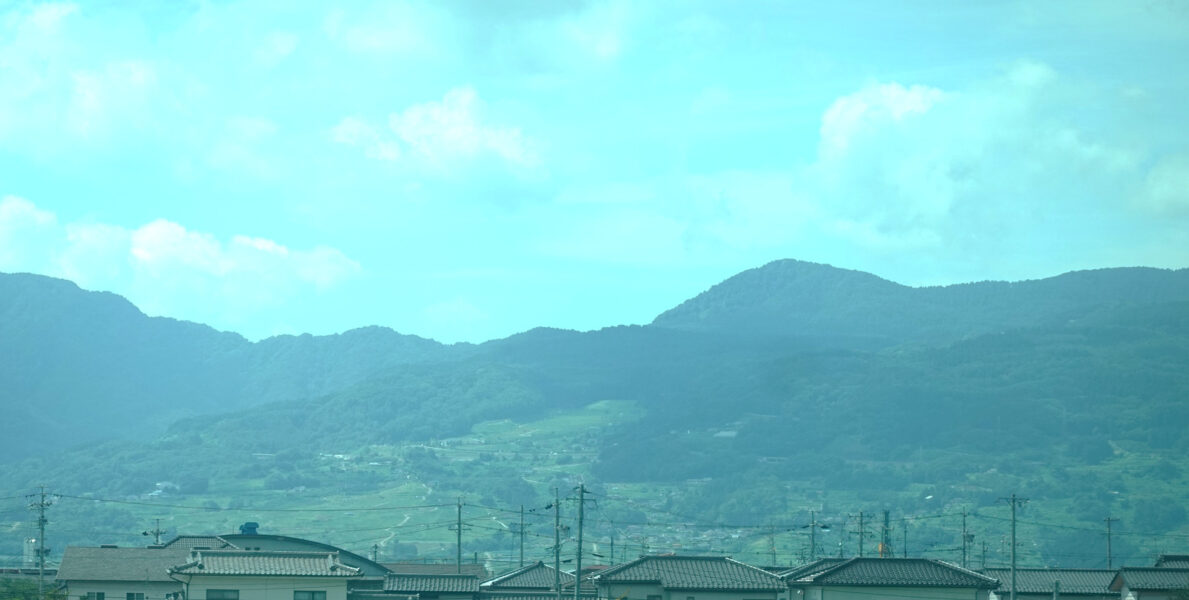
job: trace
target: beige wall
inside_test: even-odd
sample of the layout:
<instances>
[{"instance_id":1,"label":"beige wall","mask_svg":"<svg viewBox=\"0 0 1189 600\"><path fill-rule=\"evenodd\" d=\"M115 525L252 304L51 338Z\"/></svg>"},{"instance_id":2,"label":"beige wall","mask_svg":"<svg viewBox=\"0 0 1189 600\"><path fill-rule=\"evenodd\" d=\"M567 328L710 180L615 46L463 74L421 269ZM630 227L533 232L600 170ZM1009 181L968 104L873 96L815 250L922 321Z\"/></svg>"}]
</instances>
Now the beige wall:
<instances>
[{"instance_id":1,"label":"beige wall","mask_svg":"<svg viewBox=\"0 0 1189 600\"><path fill-rule=\"evenodd\" d=\"M309 577L292 577L276 576L266 577L244 576L202 576L193 576L189 585L188 600L205 600L207 589L218 589L239 590L239 600L293 600L293 592L297 590L318 591L326 591L326 600L346 600L347 592L347 578ZM179 579L186 580L186 575L178 575Z\"/></svg>"},{"instance_id":2,"label":"beige wall","mask_svg":"<svg viewBox=\"0 0 1189 600\"><path fill-rule=\"evenodd\" d=\"M976 590L967 588L888 587L866 586L807 586L799 595L795 589L790 600L904 600L908 598L916 600L988 600L989 594L987 590Z\"/></svg>"},{"instance_id":3,"label":"beige wall","mask_svg":"<svg viewBox=\"0 0 1189 600\"><path fill-rule=\"evenodd\" d=\"M145 600L163 600L167 594L179 592L183 589L180 583L158 582L115 582L105 581L99 582L77 581L67 581L67 596L69 600L76 600L90 592L105 593L105 600L125 600L127 592L145 593Z\"/></svg>"},{"instance_id":4,"label":"beige wall","mask_svg":"<svg viewBox=\"0 0 1189 600\"><path fill-rule=\"evenodd\" d=\"M760 591L748 592L744 591L736 592L718 592L691 590L665 590L658 585L640 584L614 584L599 586L599 598L603 600L647 600L649 595L660 596L662 600L687 600L691 597L695 600L788 600L790 595L786 592Z\"/></svg>"}]
</instances>

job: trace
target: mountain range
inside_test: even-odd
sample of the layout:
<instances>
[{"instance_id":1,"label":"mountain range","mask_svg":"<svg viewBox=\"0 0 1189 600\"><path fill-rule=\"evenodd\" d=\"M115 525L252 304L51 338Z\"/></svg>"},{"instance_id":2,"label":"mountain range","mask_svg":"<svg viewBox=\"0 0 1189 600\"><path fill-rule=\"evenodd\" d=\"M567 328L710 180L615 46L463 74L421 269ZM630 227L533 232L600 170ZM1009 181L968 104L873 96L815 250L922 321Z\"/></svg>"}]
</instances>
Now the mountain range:
<instances>
[{"instance_id":1,"label":"mountain range","mask_svg":"<svg viewBox=\"0 0 1189 600\"><path fill-rule=\"evenodd\" d=\"M4 479L22 487L50 477L70 493L127 494L160 480L160 465L203 450L213 459L174 470L173 478L207 482L233 471L242 479L313 483L280 468L255 473L242 456L294 453L299 465L314 455L374 446L413 444L467 434L479 423L504 420L521 423L578 412L604 401L632 407L633 414L589 439L588 477L605 482L676 483L707 479L719 482L716 490L682 495L683 511L717 519L752 519L789 509L787 496L835 489L892 502L893 495L920 486L976 506L993 504L1000 492L991 481L1023 487L1085 517L1103 511L1140 512L1184 492L1189 436L1189 269L1120 268L1073 272L1035 281L978 283L912 288L870 274L786 259L740 273L641 325L580 332L540 328L487 343L447 345L373 326L330 336L281 336L255 342L201 325L145 315L118 295L82 290L70 282L25 274L0 275L0 405L8 417L0 423L0 452L11 458ZM1183 511L1143 523L1175 530L1187 525ZM106 440L120 440L122 451L93 451ZM1106 493L1119 487L1131 488L1130 501ZM1164 469L1159 482L1134 467ZM570 445L540 452L578 451ZM450 478L435 471L441 488Z\"/></svg>"}]
</instances>

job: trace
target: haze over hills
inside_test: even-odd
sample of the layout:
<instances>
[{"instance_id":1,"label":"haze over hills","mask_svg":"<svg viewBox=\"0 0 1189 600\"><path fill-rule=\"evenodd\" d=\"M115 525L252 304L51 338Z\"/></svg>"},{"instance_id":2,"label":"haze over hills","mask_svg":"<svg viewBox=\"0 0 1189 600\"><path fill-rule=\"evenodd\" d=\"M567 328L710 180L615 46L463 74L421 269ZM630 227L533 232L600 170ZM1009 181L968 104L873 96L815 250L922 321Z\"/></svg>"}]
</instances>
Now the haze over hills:
<instances>
[{"instance_id":1,"label":"haze over hills","mask_svg":"<svg viewBox=\"0 0 1189 600\"><path fill-rule=\"evenodd\" d=\"M1189 421L1189 270L1103 269L1020 283L986 282L931 288L909 288L863 273L797 261L779 261L732 277L644 325L580 332L540 328L485 344L449 346L380 328L359 329L336 336L284 336L255 343L196 324L146 317L118 296L82 291L68 282L27 275L0 275L0 335L8 422L3 443L10 456L48 454L36 440L70 440L56 449L107 436L137 440L69 449L57 459L33 458L0 467L0 476L20 487L48 480L69 494L136 495L167 478L192 495L229 482L268 489L313 488L363 494L415 480L435 490L488 494L490 503L532 502L545 492L541 473L670 490L669 504L684 514L732 523L799 514L805 504L848 508L859 500L907 510L923 488L940 501L991 507L1008 486L1093 525L1105 514L1129 515L1139 527L1175 531L1189 526L1189 515L1170 509L1187 488ZM521 441L474 462L447 462L426 449L432 440L471 435L479 424L574 419L599 406L619 406L592 429L553 441ZM320 455L373 455L357 470L328 469ZM581 457L537 471L516 462L550 456ZM690 481L715 481L715 485L678 491ZM279 457L262 464L251 456Z\"/></svg>"}]
</instances>

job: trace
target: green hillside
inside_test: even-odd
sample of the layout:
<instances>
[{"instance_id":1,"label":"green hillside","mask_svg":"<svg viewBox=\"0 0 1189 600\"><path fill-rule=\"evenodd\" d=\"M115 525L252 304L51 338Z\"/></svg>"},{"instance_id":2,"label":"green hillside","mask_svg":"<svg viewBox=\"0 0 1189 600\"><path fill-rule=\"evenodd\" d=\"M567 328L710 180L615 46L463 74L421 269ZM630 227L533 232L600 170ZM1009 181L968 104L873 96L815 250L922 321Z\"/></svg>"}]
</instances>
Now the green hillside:
<instances>
[{"instance_id":1,"label":"green hillside","mask_svg":"<svg viewBox=\"0 0 1189 600\"><path fill-rule=\"evenodd\" d=\"M80 291L61 281L5 279L6 328L29 342L5 342L5 352L24 353L21 372L6 366L5 379L66 408L46 425L28 404L6 400L7 413L28 422L5 430L8 443L46 435L38 427L81 428L101 417L116 427L175 418L156 435L61 445L0 466L0 478L13 498L44 482L65 496L56 512L60 539L74 543L132 543L149 518L163 517L183 534L229 531L241 520L262 520L275 533L309 533L357 552L443 558L453 555L450 527L458 498L466 504L469 551L497 562L507 560L514 541L509 524L521 505L537 510L584 480L599 497L587 552L606 553L612 536L624 549L726 552L756 562L804 559L809 512L835 527L818 537L819 552L856 551L856 515L890 511L891 525L912 554L957 559L962 510L994 565L1004 558L1005 495L1028 496L1025 559L1031 565L1100 566L1102 518L1117 517L1116 563L1144 564L1154 552L1189 547L1189 521L1181 501L1189 487L1189 272L1126 268L1071 274L1035 282L908 288L864 274L789 261L743 274L660 316L655 324L580 332L540 329L475 346L445 346L375 328L329 337L275 338L254 344L195 325L144 317L117 297ZM12 555L30 521L23 505L10 500L0 514L11 525L0 554ZM553 542L549 514L530 509L530 551L539 554ZM119 336L113 318L136 340L119 353L101 353L102 342ZM57 290L57 309L38 312L47 292L34 297L23 284ZM202 406L182 418L174 399ZM114 394L134 392L136 404L124 406Z\"/></svg>"}]
</instances>

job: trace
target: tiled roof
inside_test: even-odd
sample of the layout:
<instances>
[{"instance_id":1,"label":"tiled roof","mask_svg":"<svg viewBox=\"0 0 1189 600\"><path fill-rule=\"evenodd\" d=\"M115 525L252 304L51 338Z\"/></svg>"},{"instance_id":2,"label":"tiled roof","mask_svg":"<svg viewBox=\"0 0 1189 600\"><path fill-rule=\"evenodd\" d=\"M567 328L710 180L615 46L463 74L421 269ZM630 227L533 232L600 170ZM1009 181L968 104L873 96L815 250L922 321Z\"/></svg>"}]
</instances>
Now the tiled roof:
<instances>
[{"instance_id":1,"label":"tiled roof","mask_svg":"<svg viewBox=\"0 0 1189 600\"><path fill-rule=\"evenodd\" d=\"M454 574L448 575L392 573L385 578L384 592L407 593L428 593L432 592L461 593L474 593L479 591L479 580L475 576Z\"/></svg>"},{"instance_id":2,"label":"tiled roof","mask_svg":"<svg viewBox=\"0 0 1189 600\"><path fill-rule=\"evenodd\" d=\"M1158 559L1155 564L1156 567L1167 568L1189 568L1189 555L1163 554Z\"/></svg>"},{"instance_id":3,"label":"tiled roof","mask_svg":"<svg viewBox=\"0 0 1189 600\"><path fill-rule=\"evenodd\" d=\"M555 592L512 592L490 591L481 591L478 596L479 600L553 600L557 597ZM597 596L597 592L583 592L579 598L587 600L594 600ZM572 599L573 595L572 591L563 594L563 599Z\"/></svg>"},{"instance_id":4,"label":"tiled roof","mask_svg":"<svg viewBox=\"0 0 1189 600\"><path fill-rule=\"evenodd\" d=\"M192 550L187 564L178 564L171 569L173 573L215 575L275 575L296 576L351 577L361 575L359 569L345 565L338 560L338 554L334 552L247 551L237 550Z\"/></svg>"},{"instance_id":5,"label":"tiled roof","mask_svg":"<svg viewBox=\"0 0 1189 600\"><path fill-rule=\"evenodd\" d=\"M196 547L200 547L214 550L227 548L234 549L238 549L238 547L218 536L190 536L178 536L162 545L166 548L182 549L188 551Z\"/></svg>"},{"instance_id":6,"label":"tiled roof","mask_svg":"<svg viewBox=\"0 0 1189 600\"><path fill-rule=\"evenodd\" d=\"M1101 595L1109 593L1109 586L1118 571L1099 569L1048 569L1016 568L1016 588L1018 593L1041 594L1053 593L1055 580L1060 582L1060 594L1065 595ZM1006 568L991 568L980 570L983 574L1000 580L1000 590L1009 590L1011 583L1011 570Z\"/></svg>"},{"instance_id":7,"label":"tiled roof","mask_svg":"<svg viewBox=\"0 0 1189 600\"><path fill-rule=\"evenodd\" d=\"M1176 590L1189 588L1189 569L1164 568L1152 567L1123 567L1118 571L1109 588L1113 591L1120 591L1124 581L1131 590Z\"/></svg>"},{"instance_id":8,"label":"tiled roof","mask_svg":"<svg viewBox=\"0 0 1189 600\"><path fill-rule=\"evenodd\" d=\"M391 562L381 564L393 573L406 574L421 574L444 575L462 574L474 576L481 581L487 580L491 575L481 563L464 563L460 565L452 563Z\"/></svg>"},{"instance_id":9,"label":"tiled roof","mask_svg":"<svg viewBox=\"0 0 1189 600\"><path fill-rule=\"evenodd\" d=\"M790 581L799 579L808 575L819 573L848 560L844 558L823 558L807 564L784 571L778 574L783 580Z\"/></svg>"},{"instance_id":10,"label":"tiled roof","mask_svg":"<svg viewBox=\"0 0 1189 600\"><path fill-rule=\"evenodd\" d=\"M761 569L724 557L674 556L646 556L595 574L592 579L600 585L607 583L635 583L639 582L658 583L663 588L674 589L780 591L786 589L784 582L778 577Z\"/></svg>"},{"instance_id":11,"label":"tiled roof","mask_svg":"<svg viewBox=\"0 0 1189 600\"><path fill-rule=\"evenodd\" d=\"M503 574L481 584L482 588L495 590L503 588L525 588L549 590L553 589L558 577L563 585L572 584L574 580L573 574L562 572L558 573L553 567L539 561L534 563Z\"/></svg>"},{"instance_id":12,"label":"tiled roof","mask_svg":"<svg viewBox=\"0 0 1189 600\"><path fill-rule=\"evenodd\" d=\"M167 575L167 569L186 560L189 552L178 548L135 548L67 547L63 555L57 576L60 581L109 581L174 582Z\"/></svg>"},{"instance_id":13,"label":"tiled roof","mask_svg":"<svg viewBox=\"0 0 1189 600\"><path fill-rule=\"evenodd\" d=\"M953 587L991 589L998 587L998 580L939 560L912 558L852 558L817 573L806 574L789 582L814 585L893 586L918 587Z\"/></svg>"}]
</instances>

